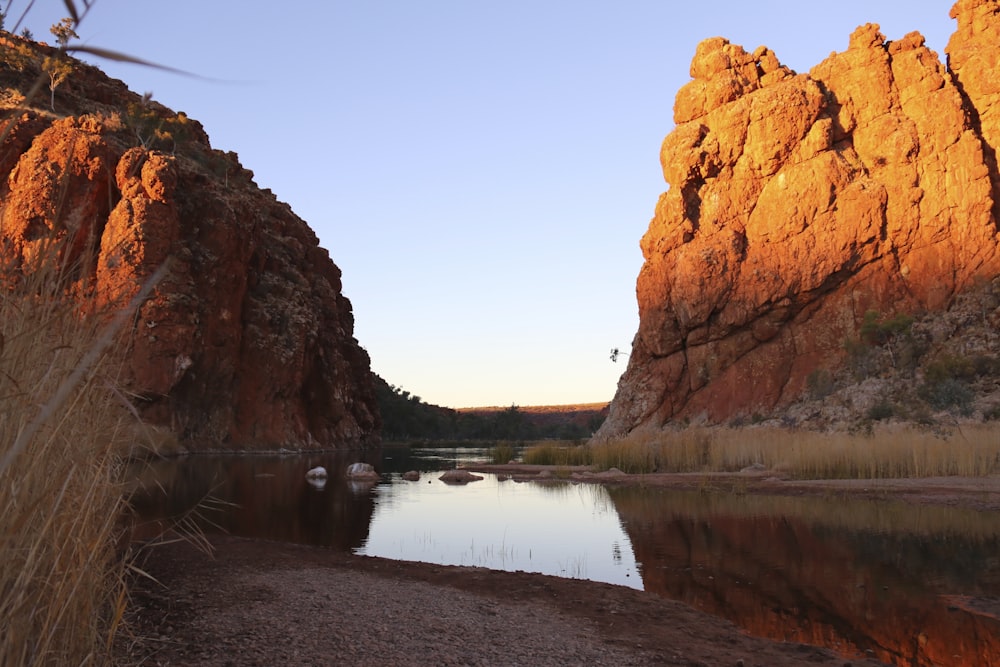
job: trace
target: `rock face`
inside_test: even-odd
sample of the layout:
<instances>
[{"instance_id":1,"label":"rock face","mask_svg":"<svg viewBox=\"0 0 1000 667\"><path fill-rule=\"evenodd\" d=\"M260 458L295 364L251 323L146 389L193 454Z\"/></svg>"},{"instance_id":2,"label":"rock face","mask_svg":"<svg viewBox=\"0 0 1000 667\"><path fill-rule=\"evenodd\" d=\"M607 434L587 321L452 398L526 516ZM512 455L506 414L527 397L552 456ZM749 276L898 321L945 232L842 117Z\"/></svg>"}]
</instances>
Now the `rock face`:
<instances>
[{"instance_id":1,"label":"rock face","mask_svg":"<svg viewBox=\"0 0 1000 667\"><path fill-rule=\"evenodd\" d=\"M719 37L702 41L691 64L691 81L678 92L674 109L675 128L662 145L661 162L669 190L661 196L641 245L645 261L637 281L640 322L628 366L599 437L617 436L637 428L658 428L671 419L690 417L718 421L787 404L802 393L809 373L841 364L844 340L856 336L865 311L913 314L944 309L958 292L999 273L997 216L1000 188L995 150L1000 143L1000 2L960 0L951 11L959 26L948 46L949 70L916 32L889 42L872 23L856 29L845 52L834 54L804 75L791 72L764 46L751 53Z\"/></svg>"},{"instance_id":2,"label":"rock face","mask_svg":"<svg viewBox=\"0 0 1000 667\"><path fill-rule=\"evenodd\" d=\"M31 270L31 261L50 238L64 240L63 259L76 267L79 289L101 305L122 305L158 267L167 262L169 270L133 320L121 382L145 420L168 427L191 449L327 448L358 445L376 438L380 424L367 354L354 338L351 304L341 293L341 273L308 225L269 192L258 188L234 155L212 149L200 125L153 102L144 101L93 67L78 63L67 83L55 92L57 115L30 109L6 113L0 167L0 245L7 273ZM34 81L32 67L20 72L0 62L0 91L6 99L15 98ZM0 40L5 50L21 40Z\"/></svg>"}]
</instances>

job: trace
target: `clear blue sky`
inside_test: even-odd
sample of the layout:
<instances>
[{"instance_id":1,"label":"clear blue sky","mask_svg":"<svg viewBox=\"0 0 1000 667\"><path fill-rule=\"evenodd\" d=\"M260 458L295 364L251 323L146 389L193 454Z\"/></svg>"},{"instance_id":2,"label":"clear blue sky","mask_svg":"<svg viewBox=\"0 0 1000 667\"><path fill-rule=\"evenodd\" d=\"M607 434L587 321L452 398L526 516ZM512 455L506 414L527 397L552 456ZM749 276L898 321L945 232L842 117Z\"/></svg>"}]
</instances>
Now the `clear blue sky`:
<instances>
[{"instance_id":1,"label":"clear blue sky","mask_svg":"<svg viewBox=\"0 0 1000 667\"><path fill-rule=\"evenodd\" d=\"M699 40L719 34L750 50L764 43L787 65L803 73L832 52L846 49L851 31L865 22L879 23L890 40L919 29L940 56L955 24L948 16L951 1L898 0L825 3L786 1L669 2L665 0L333 0L318 2L98 0L78 31L83 41L202 75L205 79L186 78L118 63L97 63L139 93L151 91L157 100L202 122L217 149L236 151L262 188L269 188L309 223L342 271L345 295L353 301L357 339L370 353L374 372L432 403L449 406L565 404L611 400L625 364L608 360L612 346L627 351L638 324L634 285L642 260L638 246L659 195L665 188L658 161L659 144L672 128L673 96L688 79L689 64ZM60 0L41 0L28 19L36 38L51 41L47 27L67 13Z\"/></svg>"}]
</instances>

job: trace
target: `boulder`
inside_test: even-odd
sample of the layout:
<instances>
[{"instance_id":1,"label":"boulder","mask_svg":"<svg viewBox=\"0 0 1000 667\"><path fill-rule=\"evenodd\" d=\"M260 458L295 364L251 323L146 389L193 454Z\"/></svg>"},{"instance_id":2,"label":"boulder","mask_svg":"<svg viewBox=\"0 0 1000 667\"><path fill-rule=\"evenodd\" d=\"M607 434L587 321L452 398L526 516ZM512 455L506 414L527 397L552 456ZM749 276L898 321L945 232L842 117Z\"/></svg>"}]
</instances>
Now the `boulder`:
<instances>
[{"instance_id":1,"label":"boulder","mask_svg":"<svg viewBox=\"0 0 1000 667\"><path fill-rule=\"evenodd\" d=\"M350 480L379 480L380 476L371 464L361 462L357 462L349 465L346 472L346 477Z\"/></svg>"},{"instance_id":2,"label":"boulder","mask_svg":"<svg viewBox=\"0 0 1000 667\"><path fill-rule=\"evenodd\" d=\"M317 466L307 471L306 476L307 479L326 479L328 476L327 470L321 466Z\"/></svg>"},{"instance_id":3,"label":"boulder","mask_svg":"<svg viewBox=\"0 0 1000 667\"><path fill-rule=\"evenodd\" d=\"M465 484L470 482L484 480L483 476L477 475L462 469L455 469L444 472L438 479L448 484Z\"/></svg>"}]
</instances>

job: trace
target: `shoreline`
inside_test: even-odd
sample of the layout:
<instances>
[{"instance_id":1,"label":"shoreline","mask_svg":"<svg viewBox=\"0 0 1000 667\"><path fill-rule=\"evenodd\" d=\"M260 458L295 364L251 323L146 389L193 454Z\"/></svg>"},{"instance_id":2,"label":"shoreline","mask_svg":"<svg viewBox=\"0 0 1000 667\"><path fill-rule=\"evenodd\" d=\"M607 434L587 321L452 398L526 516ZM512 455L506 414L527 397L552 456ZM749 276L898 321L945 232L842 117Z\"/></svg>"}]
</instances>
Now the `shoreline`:
<instances>
[{"instance_id":1,"label":"shoreline","mask_svg":"<svg viewBox=\"0 0 1000 667\"><path fill-rule=\"evenodd\" d=\"M855 497L881 500L893 499L916 504L933 504L964 507L981 511L1000 511L1000 475L975 477L948 476L860 479L796 479L778 472L758 469L739 472L704 472L627 474L620 471L593 472L588 466L562 466L509 463L505 464L474 464L462 466L467 471L507 475L514 481L544 483L596 483L619 486L635 485L690 490L712 490L722 492L790 496L845 494Z\"/></svg>"},{"instance_id":2,"label":"shoreline","mask_svg":"<svg viewBox=\"0 0 1000 667\"><path fill-rule=\"evenodd\" d=\"M211 556L183 541L147 547L138 566L158 581L136 578L130 622L138 638L118 652L123 662L200 665L251 664L352 664L557 665L572 663L643 665L665 664L756 665L879 665L874 656L750 636L729 621L653 593L584 580L462 566L447 566L354 555L326 548L225 536L213 536ZM598 482L611 485L791 496L842 494L846 497L965 507L981 511L1000 509L1000 477L867 480L790 480L766 471L735 473L659 473L628 475L551 466L481 465L464 468L544 483Z\"/></svg>"}]
</instances>

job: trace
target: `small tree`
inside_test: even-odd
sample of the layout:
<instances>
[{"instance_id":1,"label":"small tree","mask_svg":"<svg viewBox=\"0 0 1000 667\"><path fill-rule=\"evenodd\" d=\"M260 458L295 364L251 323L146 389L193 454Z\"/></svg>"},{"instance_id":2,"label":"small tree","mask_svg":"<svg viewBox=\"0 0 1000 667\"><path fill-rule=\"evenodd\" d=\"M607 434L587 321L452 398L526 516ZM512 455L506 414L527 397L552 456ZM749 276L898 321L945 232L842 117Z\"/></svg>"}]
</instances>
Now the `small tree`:
<instances>
[{"instance_id":1,"label":"small tree","mask_svg":"<svg viewBox=\"0 0 1000 667\"><path fill-rule=\"evenodd\" d=\"M912 331L913 317L903 314L897 314L891 318L882 319L877 311L870 310L865 313L859 333L862 341L871 346L881 346L888 352L891 364L895 368L897 364L898 347L904 343L908 342L912 343Z\"/></svg>"},{"instance_id":2,"label":"small tree","mask_svg":"<svg viewBox=\"0 0 1000 667\"><path fill-rule=\"evenodd\" d=\"M80 37L74 30L75 20L69 17L65 17L58 23L51 26L50 31L56 38L57 44L61 47L66 47L71 39Z\"/></svg>"},{"instance_id":3,"label":"small tree","mask_svg":"<svg viewBox=\"0 0 1000 667\"><path fill-rule=\"evenodd\" d=\"M50 104L53 111L55 110L54 97L55 89L72 73L73 67L69 60L65 55L64 51L70 40L80 36L74 31L75 21L72 17L65 17L58 23L51 26L50 31L55 37L61 51L55 56L46 56L42 64L42 69L49 75Z\"/></svg>"},{"instance_id":4,"label":"small tree","mask_svg":"<svg viewBox=\"0 0 1000 667\"><path fill-rule=\"evenodd\" d=\"M50 90L50 104L53 111L55 110L54 95L55 89L72 73L73 67L69 60L65 57L55 56L46 56L42 64L42 69L48 74L50 82L49 86Z\"/></svg>"}]
</instances>

